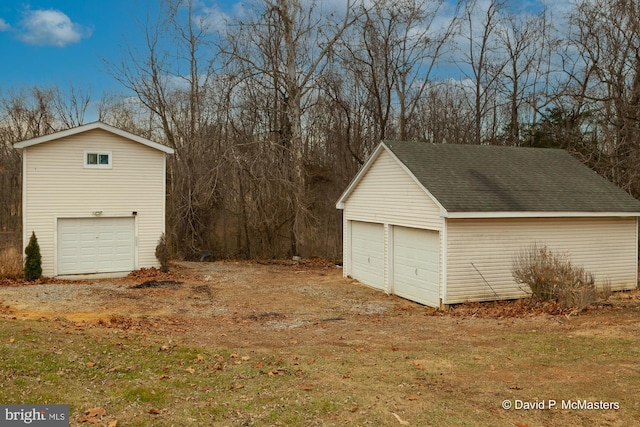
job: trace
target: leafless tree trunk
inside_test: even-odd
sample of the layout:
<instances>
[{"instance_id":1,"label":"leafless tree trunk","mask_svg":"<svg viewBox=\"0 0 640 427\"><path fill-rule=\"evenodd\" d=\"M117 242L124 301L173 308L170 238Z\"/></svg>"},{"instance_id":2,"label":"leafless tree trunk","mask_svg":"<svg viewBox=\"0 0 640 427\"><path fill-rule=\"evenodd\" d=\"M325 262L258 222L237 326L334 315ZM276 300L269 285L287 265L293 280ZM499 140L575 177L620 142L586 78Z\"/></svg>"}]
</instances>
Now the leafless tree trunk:
<instances>
[{"instance_id":1,"label":"leafless tree trunk","mask_svg":"<svg viewBox=\"0 0 640 427\"><path fill-rule=\"evenodd\" d=\"M306 174L305 170L306 142L303 132L303 122L306 109L317 95L316 79L322 74L338 40L350 23L351 9L348 1L341 21L332 21L315 9L315 2L305 7L300 0L263 0L252 9L251 14L237 24L226 48L230 63L235 63L241 72L241 78L238 82L239 86L250 84L262 85L266 89L265 96L272 99L274 110L270 112L278 125L269 131L278 133L278 140L285 150L290 176L287 203L290 207L289 229L290 239L290 255L297 255L301 250L313 219L308 207Z\"/></svg>"},{"instance_id":2,"label":"leafless tree trunk","mask_svg":"<svg viewBox=\"0 0 640 427\"><path fill-rule=\"evenodd\" d=\"M638 166L640 162L640 55L640 24L637 18L640 11L640 3L636 0L618 0L613 2L598 0L581 4L574 10L571 19L575 31L569 41L577 54L572 57L576 65L568 69L570 79L574 82L573 91L567 94L567 99L574 105L573 109L581 109L591 115L590 132L599 137L598 160L593 166L614 182L636 196L640 195Z\"/></svg>"},{"instance_id":3,"label":"leafless tree trunk","mask_svg":"<svg viewBox=\"0 0 640 427\"><path fill-rule=\"evenodd\" d=\"M187 257L195 257L208 247L207 234L219 196L218 187L219 164L221 157L219 150L222 136L215 124L220 112L214 97L210 92L218 76L214 68L215 56L211 54L213 47L211 30L202 19L196 19L195 1L166 0L162 2L161 12L154 23L149 20L144 28L146 51L140 52L130 49L120 64L109 64L111 72L123 85L136 94L140 104L153 113L153 120L148 133L152 136L155 132L154 127L159 127L164 141L177 151L169 159L169 178L168 219L172 233L169 240Z\"/></svg>"},{"instance_id":4,"label":"leafless tree trunk","mask_svg":"<svg viewBox=\"0 0 640 427\"><path fill-rule=\"evenodd\" d=\"M465 68L461 68L462 73L468 78L472 85L471 105L474 113L474 133L473 144L481 144L485 140L495 140L497 126L496 122L497 108L495 95L496 87L500 74L506 65L506 61L497 44L496 30L499 23L499 13L505 6L504 0L491 0L485 10L479 8L485 5L473 0L467 4L464 14L466 23L463 39L467 50L460 53L465 57ZM476 14L481 15L482 19L478 28L475 18ZM487 137L483 138L485 128L488 133Z\"/></svg>"}]
</instances>

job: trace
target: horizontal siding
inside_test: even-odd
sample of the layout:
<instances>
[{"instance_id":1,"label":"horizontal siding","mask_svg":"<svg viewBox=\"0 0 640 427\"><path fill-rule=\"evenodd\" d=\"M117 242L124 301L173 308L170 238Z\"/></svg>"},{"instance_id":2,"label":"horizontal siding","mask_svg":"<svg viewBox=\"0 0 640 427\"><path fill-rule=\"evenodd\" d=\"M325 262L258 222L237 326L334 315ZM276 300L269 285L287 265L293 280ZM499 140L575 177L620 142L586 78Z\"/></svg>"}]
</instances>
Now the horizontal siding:
<instances>
[{"instance_id":1,"label":"horizontal siding","mask_svg":"<svg viewBox=\"0 0 640 427\"><path fill-rule=\"evenodd\" d=\"M420 228L426 228L440 230L443 223L438 205L431 200L425 192L393 158L390 154L383 150L345 202L344 207L344 215L347 220L365 221Z\"/></svg>"},{"instance_id":2,"label":"horizontal siding","mask_svg":"<svg viewBox=\"0 0 640 427\"><path fill-rule=\"evenodd\" d=\"M567 253L574 265L582 267L594 274L598 285L605 280L610 280L613 290L636 288L637 254L636 218L596 218L592 219L558 218L543 218L538 219L503 219L449 220L447 230L447 266L446 303L515 298L527 295L514 281L511 274L512 262L515 254L534 243L545 245L554 251Z\"/></svg>"},{"instance_id":3,"label":"horizontal siding","mask_svg":"<svg viewBox=\"0 0 640 427\"><path fill-rule=\"evenodd\" d=\"M98 129L26 148L25 171L26 176L25 235L36 231L43 257L43 275L55 275L54 260L54 246L56 217L91 217L93 211L102 211L102 217L131 216L135 210L138 214L136 219L138 234L138 267L157 266L154 251L165 223L164 212L164 153L102 130ZM84 168L84 154L86 150L112 152L112 169Z\"/></svg>"}]
</instances>

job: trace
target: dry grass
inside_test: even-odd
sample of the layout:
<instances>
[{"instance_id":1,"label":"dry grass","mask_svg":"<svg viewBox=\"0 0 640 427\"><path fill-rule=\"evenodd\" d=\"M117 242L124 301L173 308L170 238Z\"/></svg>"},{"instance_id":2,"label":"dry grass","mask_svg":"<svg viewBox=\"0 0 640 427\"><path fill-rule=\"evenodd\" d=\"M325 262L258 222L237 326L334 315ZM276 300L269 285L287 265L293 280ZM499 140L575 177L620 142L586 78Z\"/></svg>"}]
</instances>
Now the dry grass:
<instances>
[{"instance_id":1,"label":"dry grass","mask_svg":"<svg viewBox=\"0 0 640 427\"><path fill-rule=\"evenodd\" d=\"M0 278L15 279L21 278L23 275L23 262L21 253L15 248L10 247L0 250Z\"/></svg>"},{"instance_id":2,"label":"dry grass","mask_svg":"<svg viewBox=\"0 0 640 427\"><path fill-rule=\"evenodd\" d=\"M285 349L278 350L247 342L242 348L194 343L177 333L169 336L59 321L24 321L0 319L2 350L0 354L0 374L3 378L0 400L11 403L32 402L61 402L71 405L71 426L82 426L85 413L101 413L91 423L135 426L208 425L292 426L397 425L431 426L596 425L634 425L640 415L634 397L639 392L638 371L632 368L639 355L636 337L584 336L584 329L531 331L530 321L507 326L492 323L492 332L478 335L479 320L470 320L456 326L461 332L448 338L446 345L429 335L407 343L389 338L388 344L361 342L348 335L341 343L329 343L307 337ZM619 411L503 410L502 401L536 402L551 400L618 401ZM601 367L616 372L615 382L602 381ZM446 318L429 318L434 328L450 323ZM403 425L393 414L410 423ZM541 384L540 377L550 379Z\"/></svg>"},{"instance_id":3,"label":"dry grass","mask_svg":"<svg viewBox=\"0 0 640 427\"><path fill-rule=\"evenodd\" d=\"M26 286L0 288L0 401L8 403L69 403L71 427L92 425L151 426L380 426L432 426L510 426L639 425L640 372L636 365L640 355L640 295L637 291L613 294L608 304L572 315L530 312L524 317L502 316L497 312L506 301L484 315L480 303L454 315L430 315L432 310L342 278L339 268L236 262L182 263L167 275L151 269L114 281ZM556 400L619 402L619 410L533 410L503 409L503 403L536 402ZM181 286L138 288L134 285L153 279L182 281ZM506 305L502 310L519 311Z\"/></svg>"}]
</instances>

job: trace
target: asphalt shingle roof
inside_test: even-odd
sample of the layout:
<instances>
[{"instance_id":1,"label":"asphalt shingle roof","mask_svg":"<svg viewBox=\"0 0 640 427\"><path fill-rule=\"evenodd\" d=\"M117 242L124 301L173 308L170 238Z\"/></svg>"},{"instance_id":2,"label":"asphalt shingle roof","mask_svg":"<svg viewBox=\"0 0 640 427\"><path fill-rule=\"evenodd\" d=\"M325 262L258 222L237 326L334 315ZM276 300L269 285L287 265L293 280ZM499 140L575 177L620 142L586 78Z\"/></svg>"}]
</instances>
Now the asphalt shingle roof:
<instances>
[{"instance_id":1,"label":"asphalt shingle roof","mask_svg":"<svg viewBox=\"0 0 640 427\"><path fill-rule=\"evenodd\" d=\"M640 202L581 163L564 150L552 149L404 142L387 141L383 143L415 176L420 183L439 201L448 212L640 212Z\"/></svg>"}]
</instances>

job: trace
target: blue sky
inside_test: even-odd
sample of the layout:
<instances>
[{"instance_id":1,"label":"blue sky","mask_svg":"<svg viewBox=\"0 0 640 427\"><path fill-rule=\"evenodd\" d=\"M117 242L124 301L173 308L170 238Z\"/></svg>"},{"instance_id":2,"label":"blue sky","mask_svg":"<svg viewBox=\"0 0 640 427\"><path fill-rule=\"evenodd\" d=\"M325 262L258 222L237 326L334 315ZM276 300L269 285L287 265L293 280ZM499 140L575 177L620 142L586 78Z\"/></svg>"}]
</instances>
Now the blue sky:
<instances>
[{"instance_id":1,"label":"blue sky","mask_svg":"<svg viewBox=\"0 0 640 427\"><path fill-rule=\"evenodd\" d=\"M104 93L126 93L126 89L106 72L103 61L119 62L127 46L141 43L142 30L148 10L157 11L160 0L0 0L0 91L5 92L13 88L40 86L58 86L65 91L72 83L75 88L91 91L93 100L101 98ZM196 5L206 13L233 15L240 0L195 0ZM513 0L513 5L538 5L546 3L553 9L562 10L570 0ZM321 0L329 4L343 4L343 0ZM477 0L483 4L489 0Z\"/></svg>"},{"instance_id":2,"label":"blue sky","mask_svg":"<svg viewBox=\"0 0 640 427\"><path fill-rule=\"evenodd\" d=\"M12 88L27 86L58 86L62 89L68 88L71 83L78 88L91 89L94 98L100 98L103 92L125 92L124 88L104 71L103 59L118 61L128 43L140 42L141 32L140 27L146 16L148 5L158 8L159 0L0 0L0 90L4 92ZM216 4L223 11L231 10L234 0L219 0L208 4Z\"/></svg>"}]
</instances>

